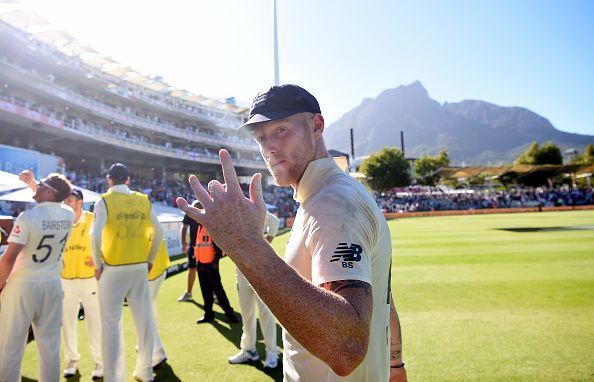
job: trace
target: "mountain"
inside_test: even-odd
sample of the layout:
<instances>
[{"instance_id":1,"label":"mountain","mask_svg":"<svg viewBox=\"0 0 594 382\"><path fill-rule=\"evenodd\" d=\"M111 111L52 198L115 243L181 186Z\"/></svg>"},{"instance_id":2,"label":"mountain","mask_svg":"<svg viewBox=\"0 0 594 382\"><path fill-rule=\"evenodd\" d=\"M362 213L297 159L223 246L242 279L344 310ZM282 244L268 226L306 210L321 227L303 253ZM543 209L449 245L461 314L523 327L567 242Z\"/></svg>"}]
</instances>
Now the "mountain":
<instances>
[{"instance_id":1,"label":"mountain","mask_svg":"<svg viewBox=\"0 0 594 382\"><path fill-rule=\"evenodd\" d=\"M582 152L586 145L594 142L594 136L568 133L558 130L545 118L525 108L519 107L504 107L478 100L466 100L456 103L447 103L441 104L430 98L427 91L420 82L383 91L376 99L364 99L361 104L348 112L337 121L326 128L325 133L326 147L350 153L350 140L349 129L354 129L355 147L356 156L368 155L386 146L400 147L400 131L404 131L405 143L405 153L407 157L418 157L424 154L434 154L443 148L448 151L453 164L478 165L494 165L511 162L534 141L542 142L553 141L563 149L575 148Z\"/></svg>"}]
</instances>

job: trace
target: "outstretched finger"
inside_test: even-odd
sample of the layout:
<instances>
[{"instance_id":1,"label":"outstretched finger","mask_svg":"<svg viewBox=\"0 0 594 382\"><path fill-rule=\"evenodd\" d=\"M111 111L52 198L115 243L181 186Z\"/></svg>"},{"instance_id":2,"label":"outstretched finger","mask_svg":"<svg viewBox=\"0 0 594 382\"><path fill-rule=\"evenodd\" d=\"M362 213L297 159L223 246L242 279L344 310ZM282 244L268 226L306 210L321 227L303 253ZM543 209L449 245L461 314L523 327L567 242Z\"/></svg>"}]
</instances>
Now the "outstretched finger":
<instances>
[{"instance_id":1,"label":"outstretched finger","mask_svg":"<svg viewBox=\"0 0 594 382\"><path fill-rule=\"evenodd\" d=\"M192 206L183 198L179 196L176 200L178 207L188 216L200 224L204 225L204 216L205 218L204 210Z\"/></svg>"},{"instance_id":2,"label":"outstretched finger","mask_svg":"<svg viewBox=\"0 0 594 382\"><path fill-rule=\"evenodd\" d=\"M221 184L218 180L211 180L208 184L208 191L213 199L218 198L220 194L224 193L226 189L225 190L225 186Z\"/></svg>"},{"instance_id":3,"label":"outstretched finger","mask_svg":"<svg viewBox=\"0 0 594 382\"><path fill-rule=\"evenodd\" d=\"M259 173L257 173L252 176L250 183L249 188L250 199L259 210L265 210L265 203L263 197L262 185L261 180L262 182L262 175Z\"/></svg>"},{"instance_id":4,"label":"outstretched finger","mask_svg":"<svg viewBox=\"0 0 594 382\"><path fill-rule=\"evenodd\" d=\"M239 192L243 194L241 190L235 169L230 155L226 149L222 149L219 151L220 161L222 166L224 181L225 179L226 188L227 192Z\"/></svg>"},{"instance_id":5,"label":"outstretched finger","mask_svg":"<svg viewBox=\"0 0 594 382\"><path fill-rule=\"evenodd\" d=\"M201 184L197 177L192 174L189 178L189 182L192 189L197 200L203 205L205 209L212 204L212 198L208 192L204 188Z\"/></svg>"}]
</instances>

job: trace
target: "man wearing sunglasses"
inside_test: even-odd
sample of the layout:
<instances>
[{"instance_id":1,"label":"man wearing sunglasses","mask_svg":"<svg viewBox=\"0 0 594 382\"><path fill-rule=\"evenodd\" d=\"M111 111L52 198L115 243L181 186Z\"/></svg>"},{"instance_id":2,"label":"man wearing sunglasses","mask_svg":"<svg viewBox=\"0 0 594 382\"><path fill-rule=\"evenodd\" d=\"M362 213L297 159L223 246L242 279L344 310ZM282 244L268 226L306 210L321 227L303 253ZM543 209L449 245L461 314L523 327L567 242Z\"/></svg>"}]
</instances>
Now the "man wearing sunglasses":
<instances>
[{"instance_id":1,"label":"man wearing sunglasses","mask_svg":"<svg viewBox=\"0 0 594 382\"><path fill-rule=\"evenodd\" d=\"M0 262L0 338L0 381L20 381L21 364L29 327L32 326L39 353L39 381L57 381L60 377L59 351L63 293L60 278L62 266L61 256L71 231L74 219L74 212L70 207L61 203L71 192L71 184L63 175L54 173L39 181L33 199L38 203L35 207L21 213L17 218L8 240L8 248Z\"/></svg>"}]
</instances>

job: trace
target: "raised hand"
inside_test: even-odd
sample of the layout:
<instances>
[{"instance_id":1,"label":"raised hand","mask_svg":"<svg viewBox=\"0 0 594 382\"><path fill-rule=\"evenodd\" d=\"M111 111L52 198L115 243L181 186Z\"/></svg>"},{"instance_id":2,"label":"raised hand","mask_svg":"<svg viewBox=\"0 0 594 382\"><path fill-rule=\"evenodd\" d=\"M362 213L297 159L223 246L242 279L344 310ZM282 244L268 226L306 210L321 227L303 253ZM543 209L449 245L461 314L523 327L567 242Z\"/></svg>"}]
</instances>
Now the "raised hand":
<instances>
[{"instance_id":1,"label":"raised hand","mask_svg":"<svg viewBox=\"0 0 594 382\"><path fill-rule=\"evenodd\" d=\"M36 192L37 186L36 182L32 169L28 169L30 170L24 170L20 172L19 177L20 180L25 183Z\"/></svg>"},{"instance_id":2,"label":"raised hand","mask_svg":"<svg viewBox=\"0 0 594 382\"><path fill-rule=\"evenodd\" d=\"M260 172L253 175L250 183L249 190L250 195L249 199L245 197L241 189L230 154L222 148L219 152L225 183L224 185L215 180L208 182L208 192L194 175L190 176L189 181L196 198L203 205L202 209L190 206L184 198L177 198L177 204L188 216L204 226L218 246L233 258L233 253L241 249L241 244L250 240L263 240L262 229L264 225L266 210L262 192L261 177Z\"/></svg>"}]
</instances>

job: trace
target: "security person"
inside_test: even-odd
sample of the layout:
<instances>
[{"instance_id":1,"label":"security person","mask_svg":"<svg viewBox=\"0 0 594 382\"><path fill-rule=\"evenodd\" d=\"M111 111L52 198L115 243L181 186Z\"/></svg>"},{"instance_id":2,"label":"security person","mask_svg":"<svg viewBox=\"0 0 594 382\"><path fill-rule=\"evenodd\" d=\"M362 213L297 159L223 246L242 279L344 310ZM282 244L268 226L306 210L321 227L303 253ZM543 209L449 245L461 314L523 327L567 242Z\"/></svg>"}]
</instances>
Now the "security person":
<instances>
[{"instance_id":1,"label":"security person","mask_svg":"<svg viewBox=\"0 0 594 382\"><path fill-rule=\"evenodd\" d=\"M154 320L151 311L147 276L154 262L163 237L163 231L147 195L128 189L129 177L127 166L117 162L108 169L107 178L109 189L95 205L95 219L92 230L92 252L98 286L102 333L102 353L104 365L104 381L109 382L125 381L125 358L120 331L115 329L120 327L124 299L126 299L131 310L139 340L136 366L133 376L137 381L153 381L152 356L154 344Z\"/></svg>"},{"instance_id":2,"label":"security person","mask_svg":"<svg viewBox=\"0 0 594 382\"><path fill-rule=\"evenodd\" d=\"M223 251L215 244L206 230L201 224L197 224L197 231L196 242L194 248L194 254L197 264L197 270L199 282L204 303L204 316L197 320L198 324L210 322L214 320L214 314L213 310L214 300L213 293L216 295L218 302L225 314L229 323L238 323L237 317L229 302L221 281L219 270L219 261L223 256ZM196 201L195 205L199 205Z\"/></svg>"},{"instance_id":3,"label":"security person","mask_svg":"<svg viewBox=\"0 0 594 382\"><path fill-rule=\"evenodd\" d=\"M71 184L63 175L53 173L38 182L33 198L38 204L33 208L22 212L17 218L8 240L8 247L0 261L0 381L13 382L20 381L21 364L29 328L32 326L39 353L39 381L58 381L60 377L60 324L62 316L62 301L63 295L60 277L62 253L72 229L75 214L70 207L61 203L71 192Z\"/></svg>"},{"instance_id":4,"label":"security person","mask_svg":"<svg viewBox=\"0 0 594 382\"><path fill-rule=\"evenodd\" d=\"M186 215L185 215L182 222L181 237L182 251L187 254L188 263L187 288L183 295L178 298L178 302L186 302L192 300L192 291L196 276L196 260L194 254L194 248L196 240L197 230L197 223L193 219ZM188 245L187 239L188 229L190 241Z\"/></svg>"}]
</instances>

